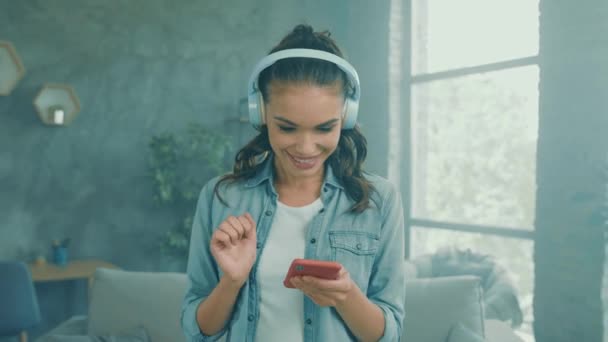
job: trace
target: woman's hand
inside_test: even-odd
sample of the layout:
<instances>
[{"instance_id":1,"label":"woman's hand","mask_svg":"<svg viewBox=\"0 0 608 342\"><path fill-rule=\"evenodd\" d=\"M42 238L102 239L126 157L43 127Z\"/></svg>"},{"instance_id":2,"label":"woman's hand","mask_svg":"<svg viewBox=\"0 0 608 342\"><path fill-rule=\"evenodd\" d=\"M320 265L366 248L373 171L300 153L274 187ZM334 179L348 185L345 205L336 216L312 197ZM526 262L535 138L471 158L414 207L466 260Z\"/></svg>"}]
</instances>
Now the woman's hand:
<instances>
[{"instance_id":1,"label":"woman's hand","mask_svg":"<svg viewBox=\"0 0 608 342\"><path fill-rule=\"evenodd\" d=\"M248 212L239 216L231 216L225 219L211 237L210 246L212 255L227 279L231 282L240 286L245 283L256 258L256 223Z\"/></svg>"},{"instance_id":2,"label":"woman's hand","mask_svg":"<svg viewBox=\"0 0 608 342\"><path fill-rule=\"evenodd\" d=\"M294 277L290 280L293 285L311 299L316 305L323 306L338 307L348 300L348 299L356 288L357 285L352 281L349 274L343 266L339 273L338 279L334 280L330 280L309 276L298 276Z\"/></svg>"}]
</instances>

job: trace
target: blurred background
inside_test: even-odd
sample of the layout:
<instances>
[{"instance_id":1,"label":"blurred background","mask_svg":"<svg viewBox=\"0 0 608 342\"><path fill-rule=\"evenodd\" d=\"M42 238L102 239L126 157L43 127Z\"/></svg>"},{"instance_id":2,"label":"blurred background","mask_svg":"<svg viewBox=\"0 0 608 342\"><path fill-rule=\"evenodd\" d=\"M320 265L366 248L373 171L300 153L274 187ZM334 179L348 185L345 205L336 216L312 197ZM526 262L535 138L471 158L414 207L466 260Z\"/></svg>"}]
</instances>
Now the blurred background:
<instances>
[{"instance_id":1,"label":"blurred background","mask_svg":"<svg viewBox=\"0 0 608 342\"><path fill-rule=\"evenodd\" d=\"M607 341L605 259L608 189L608 4L603 0L568 2L544 0L438 0L344 1L242 0L22 1L0 0L0 41L8 41L0 61L8 91L0 97L0 260L20 260L30 263L54 262L53 240L66 241L70 260L95 260L133 271L183 271L191 217L200 186L212 177L230 169L234 151L256 134L246 120L246 83L253 65L296 24L309 23L317 30L329 30L360 74L362 93L359 119L369 144L366 169L388 178L401 189L406 217L407 257L411 259L438 256L462 263L491 259L514 285L523 317L515 329L527 341L553 341L551 335L586 341ZM87 310L86 280L35 281L43 321L30 333L36 337L69 317ZM70 87L68 100L78 104L76 109L47 120L50 108L35 102L45 90L59 84Z\"/></svg>"}]
</instances>

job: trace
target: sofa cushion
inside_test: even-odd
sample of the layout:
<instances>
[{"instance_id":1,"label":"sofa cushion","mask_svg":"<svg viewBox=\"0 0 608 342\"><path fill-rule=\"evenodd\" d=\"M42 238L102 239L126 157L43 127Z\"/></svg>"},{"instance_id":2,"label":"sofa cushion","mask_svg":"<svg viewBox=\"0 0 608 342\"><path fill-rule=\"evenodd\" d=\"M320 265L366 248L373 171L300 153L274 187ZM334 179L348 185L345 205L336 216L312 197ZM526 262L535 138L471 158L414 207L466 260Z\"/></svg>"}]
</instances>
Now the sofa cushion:
<instances>
[{"instance_id":1,"label":"sofa cushion","mask_svg":"<svg viewBox=\"0 0 608 342\"><path fill-rule=\"evenodd\" d=\"M529 338L523 338L518 335L521 334L526 334L522 332L516 332L512 329L511 325L507 322L500 321L495 319L484 319L484 328L485 336L487 341L496 342L524 342L524 340L529 341L533 340L533 337L528 335Z\"/></svg>"},{"instance_id":2,"label":"sofa cushion","mask_svg":"<svg viewBox=\"0 0 608 342\"><path fill-rule=\"evenodd\" d=\"M483 324L483 311L482 296L479 278L474 276L451 276L453 277L420 278L406 281L406 293L403 341L426 341L431 342L447 340L450 330L454 325L459 323L476 334L484 337Z\"/></svg>"},{"instance_id":3,"label":"sofa cushion","mask_svg":"<svg viewBox=\"0 0 608 342\"><path fill-rule=\"evenodd\" d=\"M404 267L405 279L407 280L417 278L418 276L416 264L415 264L409 260L405 260L404 263Z\"/></svg>"},{"instance_id":4,"label":"sofa cushion","mask_svg":"<svg viewBox=\"0 0 608 342\"><path fill-rule=\"evenodd\" d=\"M447 342L485 342L485 340L479 335L473 332L469 329L465 327L460 323L458 323L451 329L448 337Z\"/></svg>"},{"instance_id":5,"label":"sofa cushion","mask_svg":"<svg viewBox=\"0 0 608 342\"><path fill-rule=\"evenodd\" d=\"M181 273L157 272L135 272L100 268L96 271L92 289L88 318L88 335L116 335L123 331L134 329L139 326L143 326L146 330L152 341L181 341L185 339L180 326L180 316L182 300L187 288L187 276Z\"/></svg>"},{"instance_id":6,"label":"sofa cushion","mask_svg":"<svg viewBox=\"0 0 608 342\"><path fill-rule=\"evenodd\" d=\"M121 333L120 335L105 335L101 336L89 335L74 335L54 334L48 335L36 341L39 342L151 342L145 328L140 326L134 330Z\"/></svg>"}]
</instances>

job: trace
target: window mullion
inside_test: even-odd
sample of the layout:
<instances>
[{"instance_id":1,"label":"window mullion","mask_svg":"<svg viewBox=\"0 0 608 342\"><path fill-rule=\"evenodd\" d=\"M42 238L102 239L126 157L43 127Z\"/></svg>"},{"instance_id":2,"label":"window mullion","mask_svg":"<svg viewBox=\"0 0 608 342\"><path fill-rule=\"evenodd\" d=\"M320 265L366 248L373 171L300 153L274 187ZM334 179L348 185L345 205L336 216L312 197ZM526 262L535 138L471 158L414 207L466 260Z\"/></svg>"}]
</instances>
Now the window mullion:
<instances>
[{"instance_id":1,"label":"window mullion","mask_svg":"<svg viewBox=\"0 0 608 342\"><path fill-rule=\"evenodd\" d=\"M507 69L538 64L538 55L505 61L463 68L453 69L438 72L421 74L411 76L411 84L427 82L446 79L470 75Z\"/></svg>"},{"instance_id":2,"label":"window mullion","mask_svg":"<svg viewBox=\"0 0 608 342\"><path fill-rule=\"evenodd\" d=\"M453 223L442 221L436 221L411 217L409 220L409 225L419 228L440 229L459 231L492 235L514 238L529 239L534 239L534 231L524 228L503 227L486 225L472 224L465 224Z\"/></svg>"}]
</instances>

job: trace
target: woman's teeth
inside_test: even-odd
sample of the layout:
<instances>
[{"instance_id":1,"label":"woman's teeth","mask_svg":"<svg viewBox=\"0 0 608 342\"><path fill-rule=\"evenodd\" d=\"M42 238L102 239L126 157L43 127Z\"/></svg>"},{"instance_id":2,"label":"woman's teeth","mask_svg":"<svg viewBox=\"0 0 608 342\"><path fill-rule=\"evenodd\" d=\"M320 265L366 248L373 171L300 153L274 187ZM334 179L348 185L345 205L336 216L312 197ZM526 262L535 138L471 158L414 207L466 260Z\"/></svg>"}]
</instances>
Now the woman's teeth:
<instances>
[{"instance_id":1,"label":"woman's teeth","mask_svg":"<svg viewBox=\"0 0 608 342\"><path fill-rule=\"evenodd\" d=\"M293 159L299 163L308 164L310 164L314 162L314 158L305 159L301 159L293 157Z\"/></svg>"}]
</instances>

